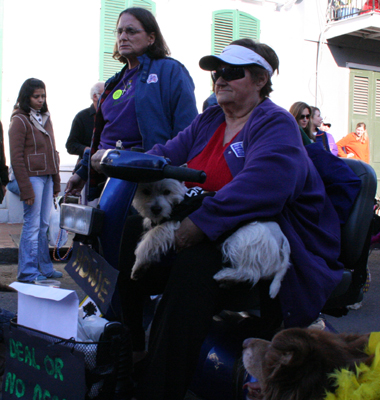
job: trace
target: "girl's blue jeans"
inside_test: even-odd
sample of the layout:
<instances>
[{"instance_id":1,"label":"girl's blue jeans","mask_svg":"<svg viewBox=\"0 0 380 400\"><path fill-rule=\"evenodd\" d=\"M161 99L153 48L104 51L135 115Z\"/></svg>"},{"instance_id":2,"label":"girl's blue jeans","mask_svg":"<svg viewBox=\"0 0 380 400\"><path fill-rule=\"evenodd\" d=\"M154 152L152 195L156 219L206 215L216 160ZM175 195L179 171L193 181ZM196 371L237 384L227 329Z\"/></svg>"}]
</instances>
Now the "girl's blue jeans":
<instances>
[{"instance_id":1,"label":"girl's blue jeans","mask_svg":"<svg viewBox=\"0 0 380 400\"><path fill-rule=\"evenodd\" d=\"M53 265L50 257L47 234L49 223L50 214L53 202L53 181L51 175L39 176L29 178L34 190L35 200L33 205L27 205L24 201L24 221L20 240L18 266L18 281L32 282L40 275L48 277L52 275L54 271Z\"/></svg>"}]
</instances>

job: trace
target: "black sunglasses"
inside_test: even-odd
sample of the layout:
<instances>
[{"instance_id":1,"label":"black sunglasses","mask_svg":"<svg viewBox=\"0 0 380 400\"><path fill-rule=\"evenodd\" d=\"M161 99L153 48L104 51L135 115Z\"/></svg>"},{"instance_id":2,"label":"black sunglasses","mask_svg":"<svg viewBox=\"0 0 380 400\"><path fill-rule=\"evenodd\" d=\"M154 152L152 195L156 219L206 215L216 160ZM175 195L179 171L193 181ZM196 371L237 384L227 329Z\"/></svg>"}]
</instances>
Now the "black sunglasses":
<instances>
[{"instance_id":1,"label":"black sunglasses","mask_svg":"<svg viewBox=\"0 0 380 400\"><path fill-rule=\"evenodd\" d=\"M306 118L306 119L310 119L310 114L304 115L302 114L299 119L302 120Z\"/></svg>"},{"instance_id":2,"label":"black sunglasses","mask_svg":"<svg viewBox=\"0 0 380 400\"><path fill-rule=\"evenodd\" d=\"M245 77L245 71L243 67L225 67L227 68L223 68L216 71L211 72L212 79L214 83L221 77L226 81L229 82L234 80L241 79Z\"/></svg>"}]
</instances>

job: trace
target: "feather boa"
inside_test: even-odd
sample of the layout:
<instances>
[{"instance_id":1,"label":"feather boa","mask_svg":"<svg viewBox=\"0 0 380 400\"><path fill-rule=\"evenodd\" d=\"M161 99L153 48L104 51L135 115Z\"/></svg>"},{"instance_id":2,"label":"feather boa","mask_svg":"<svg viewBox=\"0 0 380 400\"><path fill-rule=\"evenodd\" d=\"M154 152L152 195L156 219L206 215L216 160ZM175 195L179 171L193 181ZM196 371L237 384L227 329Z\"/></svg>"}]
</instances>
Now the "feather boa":
<instances>
[{"instance_id":1,"label":"feather boa","mask_svg":"<svg viewBox=\"0 0 380 400\"><path fill-rule=\"evenodd\" d=\"M326 394L325 400L380 400L380 332L376 332L371 334L366 352L368 355L374 354L374 358L370 367L362 363L356 366L356 371L349 371L345 369L337 370L329 376L334 379L338 389L333 393L330 392Z\"/></svg>"}]
</instances>

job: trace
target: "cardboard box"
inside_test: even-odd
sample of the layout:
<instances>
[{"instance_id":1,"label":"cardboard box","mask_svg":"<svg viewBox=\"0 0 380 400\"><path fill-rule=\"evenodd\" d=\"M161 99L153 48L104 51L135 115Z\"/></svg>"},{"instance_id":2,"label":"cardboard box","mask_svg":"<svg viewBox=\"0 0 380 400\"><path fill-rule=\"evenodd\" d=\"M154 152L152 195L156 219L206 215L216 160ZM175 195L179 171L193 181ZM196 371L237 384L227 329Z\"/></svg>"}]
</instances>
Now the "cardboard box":
<instances>
[{"instance_id":1,"label":"cardboard box","mask_svg":"<svg viewBox=\"0 0 380 400\"><path fill-rule=\"evenodd\" d=\"M79 300L75 291L51 287L46 287L37 285L15 282L9 285L18 291L18 307L17 320L18 324L66 339L72 338L77 339L78 314Z\"/></svg>"}]
</instances>

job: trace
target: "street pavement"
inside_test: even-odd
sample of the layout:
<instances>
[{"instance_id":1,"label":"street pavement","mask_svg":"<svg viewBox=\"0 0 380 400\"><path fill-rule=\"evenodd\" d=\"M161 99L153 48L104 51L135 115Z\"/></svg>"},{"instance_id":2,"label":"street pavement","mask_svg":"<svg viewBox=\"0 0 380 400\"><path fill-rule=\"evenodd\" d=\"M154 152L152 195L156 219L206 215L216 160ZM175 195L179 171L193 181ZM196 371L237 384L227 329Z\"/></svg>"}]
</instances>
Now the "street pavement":
<instances>
[{"instance_id":1,"label":"street pavement","mask_svg":"<svg viewBox=\"0 0 380 400\"><path fill-rule=\"evenodd\" d=\"M345 316L338 318L326 316L327 319L338 332L367 333L367 332L380 331L380 315L379 311L380 299L380 249L375 247L370 254L368 264L371 274L372 280L368 292L365 293L361 308L357 310L352 310ZM0 283L7 285L17 280L17 257L19 232L21 232L21 224L0 224ZM64 269L66 262L54 262L54 268L63 273L63 278L60 279L62 288L76 290L80 301L85 297L85 293L72 279ZM0 307L13 312L17 312L17 293L13 292L0 292ZM63 249L62 254L65 254Z\"/></svg>"}]
</instances>

